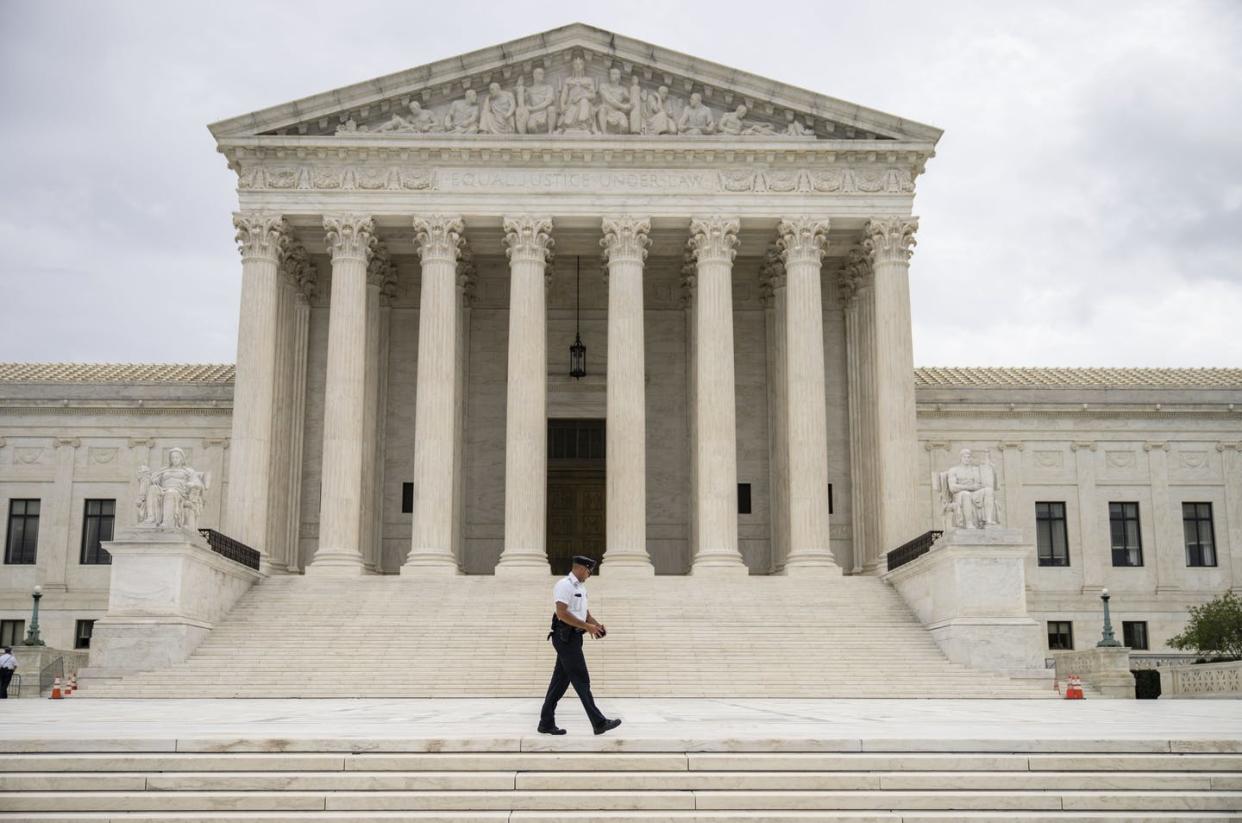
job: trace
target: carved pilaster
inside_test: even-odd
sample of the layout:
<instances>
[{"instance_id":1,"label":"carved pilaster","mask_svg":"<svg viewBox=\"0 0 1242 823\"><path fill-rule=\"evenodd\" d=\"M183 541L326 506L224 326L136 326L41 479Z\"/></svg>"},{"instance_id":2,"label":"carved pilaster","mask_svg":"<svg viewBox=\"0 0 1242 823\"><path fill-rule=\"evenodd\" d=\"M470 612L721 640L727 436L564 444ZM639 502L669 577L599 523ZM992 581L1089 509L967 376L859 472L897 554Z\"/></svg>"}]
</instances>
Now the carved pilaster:
<instances>
[{"instance_id":1,"label":"carved pilaster","mask_svg":"<svg viewBox=\"0 0 1242 823\"><path fill-rule=\"evenodd\" d=\"M760 285L761 299L765 305L774 298L776 292L785 287L786 281L786 271L780 250L775 246L771 246L765 253L765 259L760 268Z\"/></svg>"},{"instance_id":2,"label":"carved pilaster","mask_svg":"<svg viewBox=\"0 0 1242 823\"><path fill-rule=\"evenodd\" d=\"M873 265L891 262L907 263L916 244L915 233L918 227L918 217L909 218L876 218L868 221L863 228L862 248L870 258Z\"/></svg>"},{"instance_id":3,"label":"carved pilaster","mask_svg":"<svg viewBox=\"0 0 1242 823\"><path fill-rule=\"evenodd\" d=\"M305 248L300 242L293 240L286 245L280 258L279 269L281 276L300 290L314 292L316 273Z\"/></svg>"},{"instance_id":4,"label":"carved pilaster","mask_svg":"<svg viewBox=\"0 0 1242 823\"><path fill-rule=\"evenodd\" d=\"M681 292L680 304L681 308L689 308L693 303L697 282L697 270L694 258L693 252L688 248L684 251L680 282Z\"/></svg>"},{"instance_id":5,"label":"carved pilaster","mask_svg":"<svg viewBox=\"0 0 1242 823\"><path fill-rule=\"evenodd\" d=\"M642 263L645 259L650 242L650 220L645 217L636 217L628 216L606 217L602 220L603 238L600 242L605 263L626 261Z\"/></svg>"},{"instance_id":6,"label":"carved pilaster","mask_svg":"<svg viewBox=\"0 0 1242 823\"><path fill-rule=\"evenodd\" d=\"M709 217L692 219L690 225L690 237L688 243L688 247L697 263L714 262L731 264L735 257L740 222L737 218Z\"/></svg>"},{"instance_id":7,"label":"carved pilaster","mask_svg":"<svg viewBox=\"0 0 1242 823\"><path fill-rule=\"evenodd\" d=\"M845 262L838 275L838 298L843 309L847 309L856 304L869 287L872 271L868 254L857 248L850 251Z\"/></svg>"},{"instance_id":8,"label":"carved pilaster","mask_svg":"<svg viewBox=\"0 0 1242 823\"><path fill-rule=\"evenodd\" d=\"M777 247L782 261L787 266L803 263L814 264L817 268L822 261L827 244L828 220L805 217L782 219L777 227Z\"/></svg>"},{"instance_id":9,"label":"carved pilaster","mask_svg":"<svg viewBox=\"0 0 1242 823\"><path fill-rule=\"evenodd\" d=\"M347 259L359 259L365 262L369 260L378 242L374 230L373 218L365 215L346 214L344 215L325 215L324 220L327 246L334 263Z\"/></svg>"},{"instance_id":10,"label":"carved pilaster","mask_svg":"<svg viewBox=\"0 0 1242 823\"><path fill-rule=\"evenodd\" d=\"M553 257L553 249L555 242L551 236L553 225L552 218L525 215L503 218L506 253L512 263L527 262L550 263Z\"/></svg>"},{"instance_id":11,"label":"carved pilaster","mask_svg":"<svg viewBox=\"0 0 1242 823\"><path fill-rule=\"evenodd\" d=\"M461 297L462 307L471 308L476 297L478 277L477 272L477 266L474 261L472 249L467 245L462 246L457 266L457 284Z\"/></svg>"},{"instance_id":12,"label":"carved pilaster","mask_svg":"<svg viewBox=\"0 0 1242 823\"><path fill-rule=\"evenodd\" d=\"M415 217L413 221L415 232L415 244L416 250L424 262L435 259L458 260L465 241L464 236L464 223L461 217L456 215L433 214Z\"/></svg>"},{"instance_id":13,"label":"carved pilaster","mask_svg":"<svg viewBox=\"0 0 1242 823\"><path fill-rule=\"evenodd\" d=\"M386 281L390 279L395 279L395 266L392 262L386 245L378 242L373 249L372 254L367 266L367 274L368 286L381 289Z\"/></svg>"},{"instance_id":14,"label":"carved pilaster","mask_svg":"<svg viewBox=\"0 0 1242 823\"><path fill-rule=\"evenodd\" d=\"M267 212L246 211L233 213L233 224L237 231L235 236L243 261L249 258L259 258L276 261L290 241L291 231L281 214Z\"/></svg>"}]
</instances>

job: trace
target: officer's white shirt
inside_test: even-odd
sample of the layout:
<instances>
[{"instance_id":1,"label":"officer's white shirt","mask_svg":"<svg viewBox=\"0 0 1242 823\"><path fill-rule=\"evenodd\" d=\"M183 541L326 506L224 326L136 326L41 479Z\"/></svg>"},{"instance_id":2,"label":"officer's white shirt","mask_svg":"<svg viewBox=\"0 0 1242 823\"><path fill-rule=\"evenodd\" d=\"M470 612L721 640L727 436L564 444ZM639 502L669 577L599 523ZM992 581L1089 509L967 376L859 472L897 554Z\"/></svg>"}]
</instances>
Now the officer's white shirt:
<instances>
[{"instance_id":1,"label":"officer's white shirt","mask_svg":"<svg viewBox=\"0 0 1242 823\"><path fill-rule=\"evenodd\" d=\"M565 603L570 614L582 621L586 621L588 612L587 593L585 586L571 571L566 577L559 580L554 586L553 592L554 608L556 603Z\"/></svg>"},{"instance_id":2,"label":"officer's white shirt","mask_svg":"<svg viewBox=\"0 0 1242 823\"><path fill-rule=\"evenodd\" d=\"M15 669L17 665L17 660L13 654L0 653L0 668L9 669Z\"/></svg>"}]
</instances>

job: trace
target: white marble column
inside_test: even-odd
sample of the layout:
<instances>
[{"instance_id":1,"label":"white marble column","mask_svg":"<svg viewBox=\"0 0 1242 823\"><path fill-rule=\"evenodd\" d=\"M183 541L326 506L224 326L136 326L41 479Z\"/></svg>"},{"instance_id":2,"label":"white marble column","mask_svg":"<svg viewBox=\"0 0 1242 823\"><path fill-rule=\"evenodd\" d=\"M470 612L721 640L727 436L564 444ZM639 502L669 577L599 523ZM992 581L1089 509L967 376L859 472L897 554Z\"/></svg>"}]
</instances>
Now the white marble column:
<instances>
[{"instance_id":1,"label":"white marble column","mask_svg":"<svg viewBox=\"0 0 1242 823\"><path fill-rule=\"evenodd\" d=\"M1092 441L1074 441L1070 446L1074 456L1078 502L1080 553L1083 570L1083 594L1098 594L1104 587L1106 569L1111 565L1111 548L1110 539L1106 526L1108 522L1108 509L1097 500L1096 487L1097 468L1096 463L1096 443ZM1071 548L1070 563L1074 562Z\"/></svg>"},{"instance_id":2,"label":"white marble column","mask_svg":"<svg viewBox=\"0 0 1242 823\"><path fill-rule=\"evenodd\" d=\"M1218 565L1229 571L1230 588L1236 593L1242 593L1242 441L1220 442L1216 448L1221 454L1224 483L1224 524L1216 527L1216 547Z\"/></svg>"},{"instance_id":3,"label":"white marble column","mask_svg":"<svg viewBox=\"0 0 1242 823\"><path fill-rule=\"evenodd\" d=\"M291 365L293 375L289 437L291 483L287 489L287 563L290 571L297 571L303 568L301 549L301 521L303 484L302 469L303 465L307 353L309 330L310 303L317 289L317 271L309 263L299 271L291 329L292 350Z\"/></svg>"},{"instance_id":4,"label":"white marble column","mask_svg":"<svg viewBox=\"0 0 1242 823\"><path fill-rule=\"evenodd\" d=\"M829 523L827 429L821 267L829 221L801 217L782 220L778 226L778 247L784 264L786 285L785 362L786 401L788 418L786 444L789 479L789 552L783 568L801 573L811 570L841 572L829 545Z\"/></svg>"},{"instance_id":5,"label":"white marble column","mask_svg":"<svg viewBox=\"0 0 1242 823\"><path fill-rule=\"evenodd\" d=\"M881 556L917 536L920 528L916 505L918 484L916 419L909 283L909 260L915 241L917 218L878 218L868 221L863 230L863 247L871 257L875 344L872 350L875 399L874 410L879 434L874 455L878 478L878 522L877 549Z\"/></svg>"},{"instance_id":6,"label":"white marble column","mask_svg":"<svg viewBox=\"0 0 1242 823\"><path fill-rule=\"evenodd\" d=\"M606 566L610 575L618 572L654 575L654 569L646 545L646 427L643 268L649 242L650 220L644 217L603 218L602 225L608 284L608 349L606 451L606 513L607 545Z\"/></svg>"},{"instance_id":7,"label":"white marble column","mask_svg":"<svg viewBox=\"0 0 1242 823\"><path fill-rule=\"evenodd\" d=\"M461 568L464 546L463 501L466 487L464 466L466 433L469 420L466 389L469 384L469 361L471 314L477 280L477 270L468 244L463 247L458 266L458 318L456 388L457 403L454 458L454 467L453 528L452 552L456 562Z\"/></svg>"},{"instance_id":8,"label":"white marble column","mask_svg":"<svg viewBox=\"0 0 1242 823\"><path fill-rule=\"evenodd\" d=\"M865 280L869 275L869 265L862 260L862 254L856 250L843 268L838 279L838 292L845 329L847 396L850 469L850 506L852 547L851 570L855 575L863 572L871 542L868 518L872 503L867 494L867 479L870 469L870 460L864 428L870 417L863 395L860 302Z\"/></svg>"},{"instance_id":9,"label":"white marble column","mask_svg":"<svg viewBox=\"0 0 1242 823\"><path fill-rule=\"evenodd\" d=\"M546 549L547 437L546 281L548 260L552 249L552 218L528 216L506 217L504 221L505 240L511 268L506 417L506 458L504 547L495 571L497 575L545 575L550 572Z\"/></svg>"},{"instance_id":10,"label":"white marble column","mask_svg":"<svg viewBox=\"0 0 1242 823\"><path fill-rule=\"evenodd\" d=\"M80 439L59 437L53 440L56 463L52 492L41 507L36 561L38 568L38 581L45 591L62 592L67 590L67 570L69 565L78 563L76 547L70 547L70 537L73 512L73 487L77 450L81 445Z\"/></svg>"},{"instance_id":11,"label":"white marble column","mask_svg":"<svg viewBox=\"0 0 1242 823\"><path fill-rule=\"evenodd\" d=\"M465 226L458 215L431 215L414 219L416 247L421 257L418 362L415 425L414 496L411 548L402 568L402 575L455 575L460 572L453 552L454 504L456 456L459 320L457 271Z\"/></svg>"},{"instance_id":12,"label":"white marble column","mask_svg":"<svg viewBox=\"0 0 1242 823\"><path fill-rule=\"evenodd\" d=\"M364 408L362 501L359 526L364 568L369 573L382 572L379 545L379 494L377 484L377 465L381 458L378 441L378 423L380 411L379 389L381 377L381 325L379 319L382 287L392 266L385 245L377 244L373 251L367 270L366 341L366 360L364 386L365 403Z\"/></svg>"},{"instance_id":13,"label":"white marble column","mask_svg":"<svg viewBox=\"0 0 1242 823\"><path fill-rule=\"evenodd\" d=\"M788 464L788 420L786 368L787 358L785 354L787 295L784 265L778 250L774 246L768 252L761 270L761 299L765 308L765 334L767 347L769 446L769 457L770 573L778 573L783 570L789 547Z\"/></svg>"},{"instance_id":14,"label":"white marble column","mask_svg":"<svg viewBox=\"0 0 1242 823\"><path fill-rule=\"evenodd\" d=\"M396 265L389 262L380 288L378 316L378 348L376 418L375 438L377 454L373 467L372 478L375 504L372 537L377 567L383 569L385 550L385 491L386 468L390 352L392 303L396 295L398 277Z\"/></svg>"},{"instance_id":15,"label":"white marble column","mask_svg":"<svg viewBox=\"0 0 1242 823\"><path fill-rule=\"evenodd\" d=\"M367 266L375 240L372 218L360 215L332 215L324 218L327 243L332 259L332 270L325 392L324 432L318 551L306 571L308 575L340 576L364 573L359 514L362 505L367 299Z\"/></svg>"},{"instance_id":16,"label":"white marble column","mask_svg":"<svg viewBox=\"0 0 1242 823\"><path fill-rule=\"evenodd\" d=\"M233 219L243 264L236 370L232 416L230 470L225 533L258 551L266 562L271 454L271 429L276 379L277 323L279 288L278 260L289 240L289 229L280 215L262 212L238 212Z\"/></svg>"},{"instance_id":17,"label":"white marble column","mask_svg":"<svg viewBox=\"0 0 1242 823\"><path fill-rule=\"evenodd\" d=\"M865 469L862 476L864 484L862 493L865 498L866 538L863 573L871 575L882 574L887 570L887 552L898 546L885 547L882 541L880 515L882 509L880 477L880 441L882 436L878 412L876 350L877 344L874 275L870 254L860 251L858 255L850 255L860 277L858 284L858 331L859 395L864 411L860 429L863 446Z\"/></svg>"},{"instance_id":18,"label":"white marble column","mask_svg":"<svg viewBox=\"0 0 1242 823\"><path fill-rule=\"evenodd\" d=\"M1148 458L1152 505L1151 518L1154 532L1149 539L1143 541L1144 563L1155 567L1156 594L1177 593L1182 589L1183 570L1186 566L1186 554L1180 504L1174 509L1169 489L1168 452L1168 442L1148 441L1143 446Z\"/></svg>"},{"instance_id":19,"label":"white marble column","mask_svg":"<svg viewBox=\"0 0 1242 823\"><path fill-rule=\"evenodd\" d=\"M687 248L683 257L681 288L681 305L684 311L686 366L686 397L688 448L686 456L689 468L689 482L687 516L687 540L688 560L691 564L698 551L698 521L696 456L697 452L696 353L695 311L697 275L693 252Z\"/></svg>"},{"instance_id":20,"label":"white marble column","mask_svg":"<svg viewBox=\"0 0 1242 823\"><path fill-rule=\"evenodd\" d=\"M304 249L292 241L287 248L279 266L276 331L275 378L270 438L271 448L269 475L268 502L266 572L283 573L288 572L288 488L291 481L288 430L291 423L291 400L294 378L292 366L293 346L292 333L297 270L306 261Z\"/></svg>"},{"instance_id":21,"label":"white marble column","mask_svg":"<svg viewBox=\"0 0 1242 823\"><path fill-rule=\"evenodd\" d=\"M202 438L201 445L205 453L203 469L211 474L212 478L223 478L225 474L225 452L230 446L227 438ZM203 510L198 519L198 525L202 528L209 528L220 531L222 520L222 496L219 489L213 487L203 499ZM121 521L117 525L129 526L128 522Z\"/></svg>"},{"instance_id":22,"label":"white marble column","mask_svg":"<svg viewBox=\"0 0 1242 823\"><path fill-rule=\"evenodd\" d=\"M715 573L748 575L738 544L736 425L732 289L732 268L739 227L738 219L711 217L691 220L689 247L696 259L695 333L695 418L696 422L695 465L697 534L699 545L692 564L692 574Z\"/></svg>"}]
</instances>

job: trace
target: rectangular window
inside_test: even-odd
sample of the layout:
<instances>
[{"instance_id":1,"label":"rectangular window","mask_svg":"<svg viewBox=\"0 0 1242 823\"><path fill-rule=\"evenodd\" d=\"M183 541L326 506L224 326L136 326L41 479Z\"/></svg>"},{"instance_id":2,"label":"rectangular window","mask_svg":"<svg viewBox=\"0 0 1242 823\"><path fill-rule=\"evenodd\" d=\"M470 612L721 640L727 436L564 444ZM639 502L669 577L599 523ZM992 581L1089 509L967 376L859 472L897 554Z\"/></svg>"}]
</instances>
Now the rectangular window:
<instances>
[{"instance_id":1,"label":"rectangular window","mask_svg":"<svg viewBox=\"0 0 1242 823\"><path fill-rule=\"evenodd\" d=\"M605 421L598 419L561 419L557 418L548 420L548 458L554 460L604 460L606 455Z\"/></svg>"},{"instance_id":2,"label":"rectangular window","mask_svg":"<svg viewBox=\"0 0 1242 823\"><path fill-rule=\"evenodd\" d=\"M111 555L101 547L101 543L112 540L115 515L115 500L89 499L85 501L80 564L85 565L111 565Z\"/></svg>"},{"instance_id":3,"label":"rectangular window","mask_svg":"<svg viewBox=\"0 0 1242 823\"><path fill-rule=\"evenodd\" d=\"M0 647L9 647L20 645L24 639L25 635L25 620L2 620L0 623Z\"/></svg>"},{"instance_id":4,"label":"rectangular window","mask_svg":"<svg viewBox=\"0 0 1242 823\"><path fill-rule=\"evenodd\" d=\"M9 517L6 541L5 564L14 564L31 565L36 563L40 506L40 499L10 499L9 504Z\"/></svg>"},{"instance_id":5,"label":"rectangular window","mask_svg":"<svg viewBox=\"0 0 1242 823\"><path fill-rule=\"evenodd\" d=\"M1211 503L1183 502L1182 505L1187 567L1213 567L1217 565L1214 541L1214 530Z\"/></svg>"},{"instance_id":6,"label":"rectangular window","mask_svg":"<svg viewBox=\"0 0 1242 823\"><path fill-rule=\"evenodd\" d=\"M1112 556L1112 564L1116 567L1143 567L1143 561L1139 517L1139 504L1135 502L1109 502Z\"/></svg>"},{"instance_id":7,"label":"rectangular window","mask_svg":"<svg viewBox=\"0 0 1242 823\"><path fill-rule=\"evenodd\" d=\"M1123 621L1123 641L1125 646L1133 650L1145 650L1149 649L1148 642L1147 623L1144 621Z\"/></svg>"},{"instance_id":8,"label":"rectangular window","mask_svg":"<svg viewBox=\"0 0 1242 823\"><path fill-rule=\"evenodd\" d=\"M1073 650L1072 621L1049 621L1047 625L1048 629L1048 649L1053 650Z\"/></svg>"},{"instance_id":9,"label":"rectangular window","mask_svg":"<svg viewBox=\"0 0 1242 823\"><path fill-rule=\"evenodd\" d=\"M738 514L752 514L751 497L751 483L738 483Z\"/></svg>"},{"instance_id":10,"label":"rectangular window","mask_svg":"<svg viewBox=\"0 0 1242 823\"><path fill-rule=\"evenodd\" d=\"M94 619L88 620L77 620L75 628L75 649L89 649L90 647L93 630Z\"/></svg>"},{"instance_id":11,"label":"rectangular window","mask_svg":"<svg viewBox=\"0 0 1242 823\"><path fill-rule=\"evenodd\" d=\"M1064 502L1036 502L1037 557L1039 566L1069 566L1066 511Z\"/></svg>"},{"instance_id":12,"label":"rectangular window","mask_svg":"<svg viewBox=\"0 0 1242 823\"><path fill-rule=\"evenodd\" d=\"M402 498L401 509L402 513L413 513L414 491L413 482L404 482L402 485Z\"/></svg>"}]
</instances>

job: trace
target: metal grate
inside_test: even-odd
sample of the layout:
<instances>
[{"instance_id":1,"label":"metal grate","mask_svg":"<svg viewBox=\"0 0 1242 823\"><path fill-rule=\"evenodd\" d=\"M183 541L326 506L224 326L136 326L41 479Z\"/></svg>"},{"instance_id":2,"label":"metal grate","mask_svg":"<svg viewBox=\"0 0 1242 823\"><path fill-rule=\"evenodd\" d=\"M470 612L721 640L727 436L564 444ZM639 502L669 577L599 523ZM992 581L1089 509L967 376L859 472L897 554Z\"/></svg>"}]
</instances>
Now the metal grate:
<instances>
[{"instance_id":1,"label":"metal grate","mask_svg":"<svg viewBox=\"0 0 1242 823\"><path fill-rule=\"evenodd\" d=\"M212 529L199 529L200 533L207 541L213 551L230 560L256 570L260 570L260 553L236 540Z\"/></svg>"},{"instance_id":2,"label":"metal grate","mask_svg":"<svg viewBox=\"0 0 1242 823\"><path fill-rule=\"evenodd\" d=\"M943 530L931 530L908 542L887 554L887 569L891 571L914 560L929 551L937 539L943 534Z\"/></svg>"}]
</instances>

